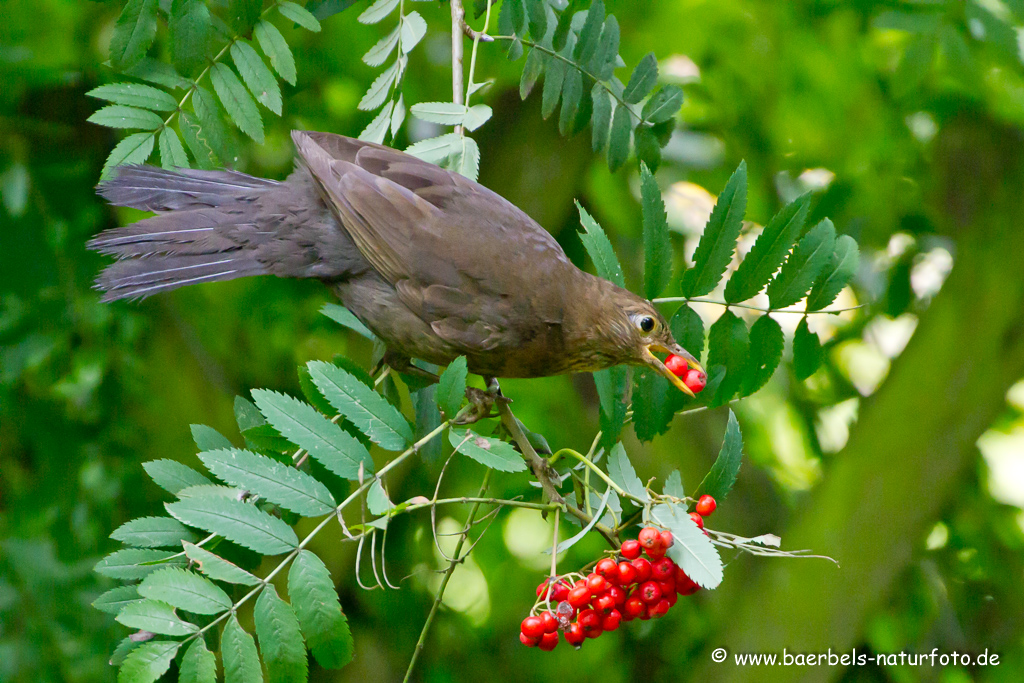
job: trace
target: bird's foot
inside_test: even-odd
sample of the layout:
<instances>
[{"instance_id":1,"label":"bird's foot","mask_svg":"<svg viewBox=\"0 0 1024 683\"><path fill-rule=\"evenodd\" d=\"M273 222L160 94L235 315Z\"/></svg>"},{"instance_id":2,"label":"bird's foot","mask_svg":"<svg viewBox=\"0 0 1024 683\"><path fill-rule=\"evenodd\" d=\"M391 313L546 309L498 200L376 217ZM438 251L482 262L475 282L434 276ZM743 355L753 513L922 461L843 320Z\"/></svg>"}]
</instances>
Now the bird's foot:
<instances>
[{"instance_id":1,"label":"bird's foot","mask_svg":"<svg viewBox=\"0 0 1024 683\"><path fill-rule=\"evenodd\" d=\"M465 392L469 405L460 412L453 422L460 425L471 424L486 418L491 417L491 412L495 404L496 396L491 392L478 389L474 387L467 387Z\"/></svg>"}]
</instances>

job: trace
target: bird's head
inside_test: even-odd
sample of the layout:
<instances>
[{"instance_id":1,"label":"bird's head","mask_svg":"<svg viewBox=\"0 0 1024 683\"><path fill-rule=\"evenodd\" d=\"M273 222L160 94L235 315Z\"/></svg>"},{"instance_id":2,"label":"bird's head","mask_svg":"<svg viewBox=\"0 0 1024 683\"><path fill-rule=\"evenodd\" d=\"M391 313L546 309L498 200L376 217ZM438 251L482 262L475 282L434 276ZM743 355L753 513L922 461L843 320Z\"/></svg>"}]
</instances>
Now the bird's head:
<instances>
[{"instance_id":1,"label":"bird's head","mask_svg":"<svg viewBox=\"0 0 1024 683\"><path fill-rule=\"evenodd\" d=\"M610 322L610 339L619 350L626 363L648 366L666 378L681 391L692 397L694 393L683 383L682 379L671 372L655 353L673 354L686 359L688 366L703 371L702 367L695 357L675 341L667 322L651 302L623 289L615 288L612 295L612 307L617 313Z\"/></svg>"}]
</instances>

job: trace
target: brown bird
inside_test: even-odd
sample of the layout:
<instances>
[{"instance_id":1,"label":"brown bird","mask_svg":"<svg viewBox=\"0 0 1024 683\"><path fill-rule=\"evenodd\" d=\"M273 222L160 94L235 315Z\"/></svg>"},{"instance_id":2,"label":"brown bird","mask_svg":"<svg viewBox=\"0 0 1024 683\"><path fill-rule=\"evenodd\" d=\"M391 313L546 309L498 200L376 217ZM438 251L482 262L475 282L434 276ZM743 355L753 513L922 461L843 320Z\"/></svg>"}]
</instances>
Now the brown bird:
<instances>
[{"instance_id":1,"label":"brown bird","mask_svg":"<svg viewBox=\"0 0 1024 683\"><path fill-rule=\"evenodd\" d=\"M574 266L550 234L504 198L467 178L387 147L328 133L292 132L298 155L296 170L283 182L255 178L235 171L165 170L147 166L126 166L98 189L112 204L157 212L157 216L104 232L89 243L89 248L119 258L97 278L105 301L144 297L186 285L256 275L320 279L388 347L384 361L400 372L409 370L411 357L443 365L464 354L471 372L491 377L535 377L600 370L620 363L651 367L687 394L694 395L652 352L683 355L692 367L701 368L693 356L676 343L663 317L650 302Z\"/></svg>"}]
</instances>

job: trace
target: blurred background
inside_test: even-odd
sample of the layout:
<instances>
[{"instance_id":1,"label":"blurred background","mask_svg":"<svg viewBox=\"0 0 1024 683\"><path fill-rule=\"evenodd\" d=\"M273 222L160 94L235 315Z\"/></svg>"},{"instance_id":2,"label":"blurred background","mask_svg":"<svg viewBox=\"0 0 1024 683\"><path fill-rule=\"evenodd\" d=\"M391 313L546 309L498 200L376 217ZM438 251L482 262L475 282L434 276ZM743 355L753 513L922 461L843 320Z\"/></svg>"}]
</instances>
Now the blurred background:
<instances>
[{"instance_id":1,"label":"blurred background","mask_svg":"<svg viewBox=\"0 0 1024 683\"><path fill-rule=\"evenodd\" d=\"M529 511L503 512L452 583L414 679L424 681L515 680L585 681L668 680L1020 681L1024 668L1024 158L1023 2L1016 0L926 2L694 0L655 3L608 1L622 28L621 54L629 65L653 49L664 81L683 84L686 100L659 173L680 262L692 251L718 190L742 158L749 167L751 229L803 191L814 191L812 221L827 215L862 244L861 272L835 305L867 307L811 321L827 344L824 367L803 383L785 363L764 390L734 406L744 432L746 460L736 488L712 520L718 528L745 536L778 533L785 548L810 548L839 562L730 557L722 587L684 601L663 620L634 623L575 652L525 650L515 637L544 571L550 524ZM135 304L101 305L90 284L104 262L83 247L90 235L139 217L104 205L92 190L116 134L84 121L100 105L83 94L115 77L103 64L121 2L6 1L0 32L0 681L113 681L108 655L127 631L88 604L113 583L91 572L95 561L118 546L107 534L129 518L160 513L165 495L145 477L140 462L163 457L198 465L188 425L206 423L237 440L232 401L257 386L299 394L297 365L341 353L368 367L373 349L317 312L330 296L318 283L261 278L192 287ZM476 76L495 80L483 95L496 117L476 133L482 151L481 182L513 201L553 232L573 260L585 265L573 199L578 198L608 231L635 289L643 269L637 171L632 163L613 176L590 150L589 133L565 140L540 116L539 89L525 102L518 98L520 63L510 64L498 48L482 46ZM393 681L405 670L439 578L427 517L396 522L387 549L390 577L403 578L401 591L363 591L356 586L353 548L324 533L314 549L328 561L356 639L356 660L340 673L313 669L311 680ZM236 169L282 179L291 170L290 128L358 134L371 118L355 106L376 73L359 60L389 27L357 24L359 4L324 21L323 33L286 32L298 65L298 85L285 88L284 118L267 118L267 145L239 144ZM596 396L590 375L502 383L522 420L557 447L587 448L597 428ZM679 469L691 490L718 453L727 414L721 409L676 418L671 431L648 445L626 436L629 454L643 480ZM735 652L998 652L999 666L741 668L709 658L716 646ZM403 84L407 103L448 99L451 87L449 7L430 1L416 6L430 28ZM391 484L395 501L433 491L439 461L427 458L398 471ZM446 477L446 492L474 492L482 472L467 460ZM568 570L590 560L602 547L596 537L576 546L560 566ZM518 493L524 480L499 476L492 494ZM460 526L467 511L450 509L440 531ZM708 326L723 310L709 304L699 309ZM437 134L412 122L409 139ZM801 316L776 316L790 332Z\"/></svg>"}]
</instances>

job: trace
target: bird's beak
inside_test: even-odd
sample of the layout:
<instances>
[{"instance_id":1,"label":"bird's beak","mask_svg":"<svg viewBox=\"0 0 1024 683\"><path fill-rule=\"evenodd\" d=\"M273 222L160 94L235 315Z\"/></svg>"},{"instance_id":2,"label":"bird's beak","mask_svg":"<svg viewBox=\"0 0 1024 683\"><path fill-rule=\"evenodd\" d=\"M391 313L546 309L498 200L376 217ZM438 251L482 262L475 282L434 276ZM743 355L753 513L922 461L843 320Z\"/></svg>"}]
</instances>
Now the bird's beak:
<instances>
[{"instance_id":1,"label":"bird's beak","mask_svg":"<svg viewBox=\"0 0 1024 683\"><path fill-rule=\"evenodd\" d=\"M652 352L669 353L685 358L689 367L703 371L703 368L697 360L677 343L672 344L671 349L658 343L653 343L644 346L644 361L667 379L680 390L691 397L695 397L694 393L683 383L682 379L671 372Z\"/></svg>"}]
</instances>

